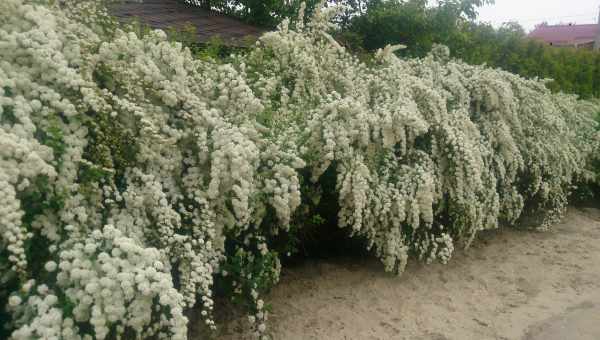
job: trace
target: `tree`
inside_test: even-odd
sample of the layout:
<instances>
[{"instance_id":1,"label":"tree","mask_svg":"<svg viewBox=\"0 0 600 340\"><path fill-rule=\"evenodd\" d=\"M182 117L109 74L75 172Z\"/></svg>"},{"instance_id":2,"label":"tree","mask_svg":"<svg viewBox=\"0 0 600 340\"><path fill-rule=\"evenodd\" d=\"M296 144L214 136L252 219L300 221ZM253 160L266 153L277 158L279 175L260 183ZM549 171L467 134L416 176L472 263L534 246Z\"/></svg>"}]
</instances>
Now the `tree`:
<instances>
[{"instance_id":1,"label":"tree","mask_svg":"<svg viewBox=\"0 0 600 340\"><path fill-rule=\"evenodd\" d=\"M273 28L285 18L296 16L300 8L301 3L305 2L308 12L312 11L319 0L291 0L287 1L279 0L184 0L188 3L204 8L215 10L225 14L239 18L246 22L262 27Z\"/></svg>"},{"instance_id":2,"label":"tree","mask_svg":"<svg viewBox=\"0 0 600 340\"><path fill-rule=\"evenodd\" d=\"M403 44L408 47L404 53L413 56L424 56L436 42L448 45L457 40L465 41L466 37L461 27L476 17L477 13L477 8L485 4L493 3L493 0L439 0L436 6L429 6L429 0L393 0L391 1L369 1L364 15L354 17L347 30L362 37L362 47L368 50L372 50L383 47L387 44Z\"/></svg>"},{"instance_id":3,"label":"tree","mask_svg":"<svg viewBox=\"0 0 600 340\"><path fill-rule=\"evenodd\" d=\"M476 23L477 9L484 5L492 4L495 0L440 0L432 7L429 0L328 0L325 5L343 5L344 9L336 20L340 27L335 37L355 52L376 50L390 44L402 44L408 47L399 53L404 56L424 57L436 43L449 46L452 56L473 64L486 64L528 77L549 78L555 79L547 85L551 90L577 94L584 98L600 97L600 53L569 48L556 48L526 38L525 30L516 22L507 23L496 29L488 24ZM199 6L219 11L259 26L273 28L285 18L296 16L303 0L185 0ZM310 14L321 1L307 0L306 12Z\"/></svg>"},{"instance_id":4,"label":"tree","mask_svg":"<svg viewBox=\"0 0 600 340\"><path fill-rule=\"evenodd\" d=\"M304 2L306 6L306 11L310 13L323 1L319 0L184 0L188 3L198 6L202 8L211 9L233 16L237 17L249 23L264 27L273 28L285 18L295 17L298 13L301 4ZM348 25L352 18L364 14L370 5L381 3L381 0L328 0L323 3L326 5L342 5L343 9L338 18L338 23L344 27Z\"/></svg>"},{"instance_id":5,"label":"tree","mask_svg":"<svg viewBox=\"0 0 600 340\"><path fill-rule=\"evenodd\" d=\"M489 0L439 0L435 6L429 6L428 0L391 0L389 1L370 1L365 12L360 15L354 15L339 36L355 51L365 50L372 51L390 44L403 44L408 47L399 53L405 56L423 57L429 52L434 44L443 44L449 47L452 57L460 59L472 64L486 64L492 67L497 67L530 78L550 78L554 80L547 85L551 90L578 94L583 98L600 97L600 53L582 49L552 47L538 41L527 39L524 29L516 22L506 23L497 29L488 24L475 23L479 6L494 3Z\"/></svg>"}]
</instances>

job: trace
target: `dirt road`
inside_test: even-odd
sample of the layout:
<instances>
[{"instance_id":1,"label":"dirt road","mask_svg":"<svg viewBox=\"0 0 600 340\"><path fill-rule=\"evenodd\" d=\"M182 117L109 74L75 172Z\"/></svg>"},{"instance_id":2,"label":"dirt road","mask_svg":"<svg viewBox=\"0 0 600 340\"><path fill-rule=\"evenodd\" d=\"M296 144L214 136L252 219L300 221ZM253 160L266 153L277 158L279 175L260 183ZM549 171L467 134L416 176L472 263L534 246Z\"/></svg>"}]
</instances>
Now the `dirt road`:
<instances>
[{"instance_id":1,"label":"dirt road","mask_svg":"<svg viewBox=\"0 0 600 340\"><path fill-rule=\"evenodd\" d=\"M399 278L384 273L380 264L374 259L346 259L310 262L284 272L282 281L266 299L273 307L269 328L274 340L342 339L481 340L490 339L513 340L600 340L600 210L572 208L562 223L547 232L520 231L508 229L485 233L468 252L458 252L448 265L427 265L411 264L403 276ZM243 339L242 334L230 330L225 339Z\"/></svg>"}]
</instances>

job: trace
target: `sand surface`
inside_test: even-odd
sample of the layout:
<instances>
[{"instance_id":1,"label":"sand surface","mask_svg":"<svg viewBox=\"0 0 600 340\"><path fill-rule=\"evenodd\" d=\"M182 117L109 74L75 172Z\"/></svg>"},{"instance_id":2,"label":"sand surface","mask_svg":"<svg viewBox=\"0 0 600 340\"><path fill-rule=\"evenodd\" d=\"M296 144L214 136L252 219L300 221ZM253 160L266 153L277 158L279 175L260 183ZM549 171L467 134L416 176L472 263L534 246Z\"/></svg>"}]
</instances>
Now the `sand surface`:
<instances>
[{"instance_id":1,"label":"sand surface","mask_svg":"<svg viewBox=\"0 0 600 340\"><path fill-rule=\"evenodd\" d=\"M269 331L274 340L315 339L351 339L482 340L486 339L517 340L600 340L600 210L572 208L562 223L547 232L523 231L507 229L484 233L468 251L459 251L448 265L411 263L403 276L397 277L384 273L377 259L336 259L307 262L297 267L284 270L281 282L264 300L272 304L272 314L269 321ZM223 339L246 339L242 327L234 321L223 329Z\"/></svg>"}]
</instances>

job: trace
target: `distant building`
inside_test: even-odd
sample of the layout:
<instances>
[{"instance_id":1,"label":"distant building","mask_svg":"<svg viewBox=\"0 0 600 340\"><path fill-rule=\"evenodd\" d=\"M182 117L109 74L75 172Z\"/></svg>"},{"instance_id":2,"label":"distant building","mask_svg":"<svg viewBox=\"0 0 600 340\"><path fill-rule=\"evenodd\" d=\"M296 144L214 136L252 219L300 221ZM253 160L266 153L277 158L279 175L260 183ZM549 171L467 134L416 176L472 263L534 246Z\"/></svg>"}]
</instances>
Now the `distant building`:
<instances>
[{"instance_id":1,"label":"distant building","mask_svg":"<svg viewBox=\"0 0 600 340\"><path fill-rule=\"evenodd\" d=\"M575 25L576 24L558 25L549 25L545 23L537 26L529 35L529 37L535 39L543 41L553 46L571 47L598 50L600 49L600 16L599 14L598 24Z\"/></svg>"},{"instance_id":2,"label":"distant building","mask_svg":"<svg viewBox=\"0 0 600 340\"><path fill-rule=\"evenodd\" d=\"M155 29L167 30L171 28L181 29L190 24L194 26L198 43L205 43L214 37L219 37L228 46L244 46L249 41L255 40L265 31L257 27L242 22L236 19L201 7L190 5L178 0L145 0L141 2L137 0L122 0L109 8L109 12L123 22L128 22L134 19Z\"/></svg>"}]
</instances>

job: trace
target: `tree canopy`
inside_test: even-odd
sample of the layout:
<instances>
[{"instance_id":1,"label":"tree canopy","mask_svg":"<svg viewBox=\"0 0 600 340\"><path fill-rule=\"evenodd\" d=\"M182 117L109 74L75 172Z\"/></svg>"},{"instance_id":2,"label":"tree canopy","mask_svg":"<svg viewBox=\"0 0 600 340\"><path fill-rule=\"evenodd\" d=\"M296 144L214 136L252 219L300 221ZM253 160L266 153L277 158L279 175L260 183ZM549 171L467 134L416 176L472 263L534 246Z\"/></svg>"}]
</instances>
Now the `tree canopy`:
<instances>
[{"instance_id":1,"label":"tree canopy","mask_svg":"<svg viewBox=\"0 0 600 340\"><path fill-rule=\"evenodd\" d=\"M427 0L327 0L327 5L343 5L342 9L336 20L340 28L336 35L338 40L355 52L375 50L389 45L401 44L407 47L398 53L402 57L425 57L437 43L450 47L451 56L472 64L483 64L503 69L530 78L550 78L554 80L547 85L551 90L577 94L584 98L600 97L600 54L593 51L551 47L540 42L527 39L525 31L518 23L510 22L497 29L488 24L476 22L478 8L484 5L493 4L495 0L438 0L433 5ZM273 28L285 18L297 16L302 0L270 0L266 1L252 0L185 0L200 6L216 10L239 18L247 22L264 27ZM321 0L305 0L306 10L309 14Z\"/></svg>"},{"instance_id":2,"label":"tree canopy","mask_svg":"<svg viewBox=\"0 0 600 340\"><path fill-rule=\"evenodd\" d=\"M600 53L584 49L566 48L558 48L527 38L525 31L518 23L513 22L504 24L499 28L495 28L488 24L475 22L478 7L493 2L484 0L464 1L455 0L441 1L435 6L428 6L428 0L409 0L405 1L371 1L365 13L353 17L350 21L339 33L339 37L350 49L372 51L390 44L402 44L408 47L398 54L409 57L424 57L436 43L450 47L451 56L472 64L482 64L503 69L530 78L550 78L554 80L547 85L551 90L577 94L584 98L600 97Z\"/></svg>"},{"instance_id":3,"label":"tree canopy","mask_svg":"<svg viewBox=\"0 0 600 340\"><path fill-rule=\"evenodd\" d=\"M277 0L184 0L187 2L204 8L216 10L225 14L237 17L249 23L264 27L273 28L285 18L296 16L303 1L309 10L313 8L320 1L316 0L291 0L287 1Z\"/></svg>"}]
</instances>

